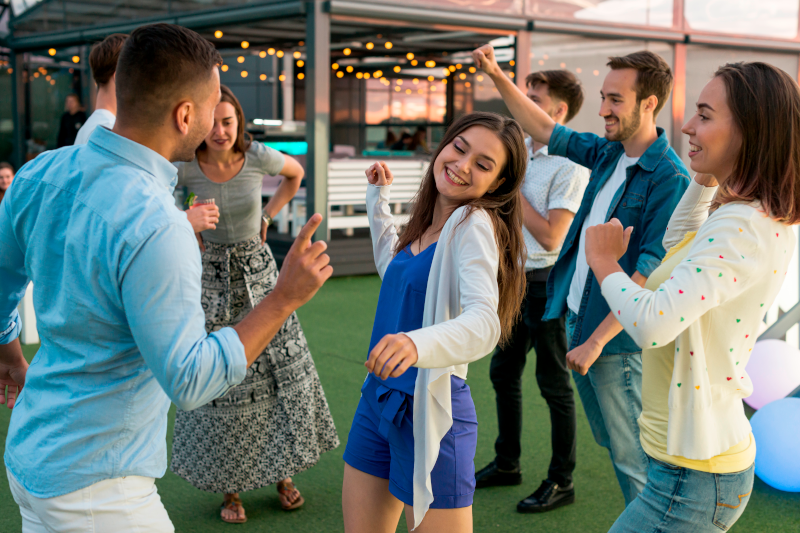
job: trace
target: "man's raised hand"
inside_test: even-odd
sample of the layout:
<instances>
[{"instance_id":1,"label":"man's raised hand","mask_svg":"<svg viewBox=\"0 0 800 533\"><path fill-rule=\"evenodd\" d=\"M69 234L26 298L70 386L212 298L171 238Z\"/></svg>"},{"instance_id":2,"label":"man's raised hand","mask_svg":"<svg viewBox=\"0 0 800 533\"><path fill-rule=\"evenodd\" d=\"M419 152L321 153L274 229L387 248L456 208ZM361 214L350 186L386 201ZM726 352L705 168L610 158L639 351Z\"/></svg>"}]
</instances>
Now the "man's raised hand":
<instances>
[{"instance_id":1,"label":"man's raised hand","mask_svg":"<svg viewBox=\"0 0 800 533\"><path fill-rule=\"evenodd\" d=\"M502 75L502 70L497 63L493 46L489 44L486 44L473 51L472 55L475 65L491 77L493 76Z\"/></svg>"},{"instance_id":2,"label":"man's raised hand","mask_svg":"<svg viewBox=\"0 0 800 533\"><path fill-rule=\"evenodd\" d=\"M332 275L333 269L329 264L331 259L325 252L327 245L325 241L311 242L311 238L323 219L320 214L314 214L301 230L299 234L284 260L280 273L273 292L285 300L294 309L299 308L311 299L328 278Z\"/></svg>"}]
</instances>

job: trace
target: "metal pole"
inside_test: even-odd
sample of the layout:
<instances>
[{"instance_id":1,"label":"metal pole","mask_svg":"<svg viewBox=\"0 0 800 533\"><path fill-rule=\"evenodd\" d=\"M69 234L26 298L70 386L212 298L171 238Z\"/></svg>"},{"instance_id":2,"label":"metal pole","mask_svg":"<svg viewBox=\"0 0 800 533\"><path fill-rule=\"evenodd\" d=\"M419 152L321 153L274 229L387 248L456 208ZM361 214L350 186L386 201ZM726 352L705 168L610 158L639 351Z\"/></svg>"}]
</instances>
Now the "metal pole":
<instances>
[{"instance_id":1,"label":"metal pole","mask_svg":"<svg viewBox=\"0 0 800 533\"><path fill-rule=\"evenodd\" d=\"M24 54L12 51L10 54L10 66L13 70L12 89L13 142L12 162L17 170L24 164L26 151L25 140L25 85L23 77L24 65Z\"/></svg>"},{"instance_id":2,"label":"metal pole","mask_svg":"<svg viewBox=\"0 0 800 533\"><path fill-rule=\"evenodd\" d=\"M517 32L515 43L515 80L517 85L523 92L527 92L526 79L531 72L531 57L530 57L532 46L532 32L527 30L521 30Z\"/></svg>"},{"instance_id":3,"label":"metal pole","mask_svg":"<svg viewBox=\"0 0 800 533\"><path fill-rule=\"evenodd\" d=\"M672 95L672 122L671 143L674 150L681 155L682 152L683 134L680 132L683 126L685 110L686 88L687 45L682 43L674 44L674 64L673 68L674 80L674 85Z\"/></svg>"},{"instance_id":4,"label":"metal pole","mask_svg":"<svg viewBox=\"0 0 800 533\"><path fill-rule=\"evenodd\" d=\"M306 3L306 80L305 84L306 112L306 136L308 147L306 162L306 184L307 212L308 218L315 213L322 213L324 218L315 235L316 240L329 239L327 215L327 178L330 138L330 14L323 10L323 1L317 0Z\"/></svg>"}]
</instances>

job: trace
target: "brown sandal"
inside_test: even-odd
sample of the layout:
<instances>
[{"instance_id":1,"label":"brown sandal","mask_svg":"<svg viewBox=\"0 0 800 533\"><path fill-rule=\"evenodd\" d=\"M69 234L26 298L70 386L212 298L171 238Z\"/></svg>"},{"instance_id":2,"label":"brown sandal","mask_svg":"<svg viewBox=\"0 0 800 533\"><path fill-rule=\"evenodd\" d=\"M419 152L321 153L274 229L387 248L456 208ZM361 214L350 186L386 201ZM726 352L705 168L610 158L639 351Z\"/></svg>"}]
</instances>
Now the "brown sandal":
<instances>
[{"instance_id":1,"label":"brown sandal","mask_svg":"<svg viewBox=\"0 0 800 533\"><path fill-rule=\"evenodd\" d=\"M243 510L242 500L237 496L232 498L228 502L223 501L223 503L220 508L220 512L226 509L238 513L238 509L240 506ZM242 518L228 519L221 515L222 520L227 523L244 523L247 521L247 517Z\"/></svg>"},{"instance_id":2,"label":"brown sandal","mask_svg":"<svg viewBox=\"0 0 800 533\"><path fill-rule=\"evenodd\" d=\"M291 494L296 488L293 482L289 481L281 481L277 483L277 489L283 510L287 511L296 509L300 507L304 504L304 499L301 494L293 503L288 503ZM285 500L288 504L284 504Z\"/></svg>"}]
</instances>

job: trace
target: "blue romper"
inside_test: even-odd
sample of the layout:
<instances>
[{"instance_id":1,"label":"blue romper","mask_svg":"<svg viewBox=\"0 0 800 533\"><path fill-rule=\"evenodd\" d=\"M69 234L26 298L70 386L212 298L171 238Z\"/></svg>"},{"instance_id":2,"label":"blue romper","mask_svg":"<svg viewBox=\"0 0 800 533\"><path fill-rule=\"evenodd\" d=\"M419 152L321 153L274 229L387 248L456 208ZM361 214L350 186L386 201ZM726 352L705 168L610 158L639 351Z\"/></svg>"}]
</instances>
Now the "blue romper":
<instances>
[{"instance_id":1,"label":"blue romper","mask_svg":"<svg viewBox=\"0 0 800 533\"><path fill-rule=\"evenodd\" d=\"M400 377L383 380L370 373L361 388L361 396L350 431L344 455L345 462L358 470L389 481L389 491L406 505L413 505L414 438L413 433L413 397L418 369L412 366ZM453 426L440 443L440 453L431 474L431 479L434 501L430 507L434 509L461 508L471 506L475 489L474 460L477 444L477 418L469 388L462 379L451 375ZM427 284L436 244L432 244L415 257L408 247L395 256L385 273L381 288L370 345L370 351L386 335L416 330L422 327Z\"/></svg>"}]
</instances>

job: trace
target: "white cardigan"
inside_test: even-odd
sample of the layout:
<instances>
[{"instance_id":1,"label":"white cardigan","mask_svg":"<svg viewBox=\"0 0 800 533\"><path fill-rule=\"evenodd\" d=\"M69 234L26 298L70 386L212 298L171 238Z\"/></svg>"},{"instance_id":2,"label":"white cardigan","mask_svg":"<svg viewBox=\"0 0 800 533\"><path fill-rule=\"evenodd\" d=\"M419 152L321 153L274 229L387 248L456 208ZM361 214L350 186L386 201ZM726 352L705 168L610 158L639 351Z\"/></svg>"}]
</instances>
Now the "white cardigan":
<instances>
[{"instance_id":1,"label":"white cardigan","mask_svg":"<svg viewBox=\"0 0 800 533\"><path fill-rule=\"evenodd\" d=\"M654 292L638 286L625 273L613 273L603 281L601 291L619 321L647 356L646 349L675 342L674 369L670 387L667 454L703 461L718 455L749 437L751 429L741 401L752 393L753 385L745 369L759 332L759 324L781 289L795 246L794 234L791 228L766 216L758 204L735 202L723 205L709 216L707 209L714 192L692 181L672 216L663 242L668 249L690 231L698 231L686 259L673 269L672 276Z\"/></svg>"},{"instance_id":2,"label":"white cardigan","mask_svg":"<svg viewBox=\"0 0 800 533\"><path fill-rule=\"evenodd\" d=\"M491 220L484 211L474 210L465 220L466 208L461 207L452 214L441 232L428 278L422 329L404 333L415 343L418 355L413 414L414 452L413 490L414 528L418 527L434 499L431 486L431 472L438 457L440 442L452 426L450 374L466 380L468 363L482 358L493 350L500 338L501 328L497 312L499 299L497 278L499 257ZM390 186L380 187L369 185L366 198L376 266L381 279L394 257L398 238L390 208Z\"/></svg>"}]
</instances>

